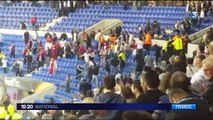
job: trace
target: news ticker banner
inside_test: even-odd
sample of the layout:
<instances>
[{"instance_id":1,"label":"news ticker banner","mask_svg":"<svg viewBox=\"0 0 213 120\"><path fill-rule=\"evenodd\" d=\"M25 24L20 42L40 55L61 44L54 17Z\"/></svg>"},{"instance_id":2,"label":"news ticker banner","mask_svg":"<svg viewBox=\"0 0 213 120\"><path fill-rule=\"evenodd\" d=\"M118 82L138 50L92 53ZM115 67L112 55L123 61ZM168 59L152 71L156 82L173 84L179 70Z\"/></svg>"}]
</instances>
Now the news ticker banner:
<instances>
[{"instance_id":1,"label":"news ticker banner","mask_svg":"<svg viewBox=\"0 0 213 120\"><path fill-rule=\"evenodd\" d=\"M17 110L195 110L197 109L197 105L195 104L98 104L100 103L96 104L63 104L46 104L42 103L38 104L22 103L17 103Z\"/></svg>"}]
</instances>

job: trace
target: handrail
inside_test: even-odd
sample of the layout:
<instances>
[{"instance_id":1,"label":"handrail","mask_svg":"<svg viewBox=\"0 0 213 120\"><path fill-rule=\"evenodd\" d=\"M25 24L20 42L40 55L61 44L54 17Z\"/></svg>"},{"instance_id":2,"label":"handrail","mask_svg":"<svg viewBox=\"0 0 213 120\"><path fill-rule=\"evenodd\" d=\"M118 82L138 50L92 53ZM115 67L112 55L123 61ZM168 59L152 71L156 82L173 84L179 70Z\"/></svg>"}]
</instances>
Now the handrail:
<instances>
[{"instance_id":1,"label":"handrail","mask_svg":"<svg viewBox=\"0 0 213 120\"><path fill-rule=\"evenodd\" d=\"M209 32L210 28L213 28L213 25L210 26L205 28L201 30L190 35L189 36L189 40L194 41L199 40L199 38L203 36L203 35L207 33L208 30Z\"/></svg>"}]
</instances>

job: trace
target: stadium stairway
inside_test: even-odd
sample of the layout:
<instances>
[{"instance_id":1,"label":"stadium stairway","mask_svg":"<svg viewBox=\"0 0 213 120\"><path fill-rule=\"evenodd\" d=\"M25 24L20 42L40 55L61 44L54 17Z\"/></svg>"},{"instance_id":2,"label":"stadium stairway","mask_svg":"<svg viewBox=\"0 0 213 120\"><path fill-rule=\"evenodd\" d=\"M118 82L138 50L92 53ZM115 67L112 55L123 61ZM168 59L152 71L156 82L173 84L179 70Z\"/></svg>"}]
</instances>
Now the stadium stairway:
<instances>
[{"instance_id":1,"label":"stadium stairway","mask_svg":"<svg viewBox=\"0 0 213 120\"><path fill-rule=\"evenodd\" d=\"M49 27L50 27L54 26L57 22L59 22L66 17L58 17L53 19L51 19L53 20L45 24L45 26L41 26L39 29L39 30L44 31L48 31Z\"/></svg>"}]
</instances>

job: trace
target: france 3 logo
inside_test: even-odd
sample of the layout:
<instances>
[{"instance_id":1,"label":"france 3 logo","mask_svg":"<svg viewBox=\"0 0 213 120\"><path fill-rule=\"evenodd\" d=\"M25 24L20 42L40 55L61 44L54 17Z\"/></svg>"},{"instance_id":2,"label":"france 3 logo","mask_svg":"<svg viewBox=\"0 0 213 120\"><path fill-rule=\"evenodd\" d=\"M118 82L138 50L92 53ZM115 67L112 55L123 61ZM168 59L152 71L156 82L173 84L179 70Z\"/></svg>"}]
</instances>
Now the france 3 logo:
<instances>
[{"instance_id":1,"label":"france 3 logo","mask_svg":"<svg viewBox=\"0 0 213 120\"><path fill-rule=\"evenodd\" d=\"M189 13L189 17L193 19L195 19L199 16L198 15L196 11L192 11Z\"/></svg>"}]
</instances>

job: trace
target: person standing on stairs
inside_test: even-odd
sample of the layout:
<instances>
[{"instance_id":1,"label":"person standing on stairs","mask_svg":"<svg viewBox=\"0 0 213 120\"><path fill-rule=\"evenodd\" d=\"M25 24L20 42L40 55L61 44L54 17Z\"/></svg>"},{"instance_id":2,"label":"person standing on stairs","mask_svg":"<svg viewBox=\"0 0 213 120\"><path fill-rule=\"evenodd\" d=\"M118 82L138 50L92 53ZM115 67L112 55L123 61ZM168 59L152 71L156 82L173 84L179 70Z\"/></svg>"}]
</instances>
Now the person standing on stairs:
<instances>
[{"instance_id":1,"label":"person standing on stairs","mask_svg":"<svg viewBox=\"0 0 213 120\"><path fill-rule=\"evenodd\" d=\"M33 15L32 17L31 15L30 21L32 25L32 29L35 30L36 29L37 17Z\"/></svg>"},{"instance_id":2,"label":"person standing on stairs","mask_svg":"<svg viewBox=\"0 0 213 120\"><path fill-rule=\"evenodd\" d=\"M63 3L64 4L62 0L60 0L58 6L59 4L59 10L58 8L59 12L59 15L57 16L62 17L63 13L63 5L64 7Z\"/></svg>"},{"instance_id":3,"label":"person standing on stairs","mask_svg":"<svg viewBox=\"0 0 213 120\"><path fill-rule=\"evenodd\" d=\"M10 54L10 58L11 57L15 58L16 55L15 54L16 48L14 43L12 41L9 47Z\"/></svg>"},{"instance_id":4,"label":"person standing on stairs","mask_svg":"<svg viewBox=\"0 0 213 120\"><path fill-rule=\"evenodd\" d=\"M49 65L49 74L54 74L56 72L57 66L56 60L53 58L52 57Z\"/></svg>"},{"instance_id":5,"label":"person standing on stairs","mask_svg":"<svg viewBox=\"0 0 213 120\"><path fill-rule=\"evenodd\" d=\"M27 68L27 73L31 73L32 71L32 63L33 61L32 52L28 52L27 57L26 55Z\"/></svg>"},{"instance_id":6,"label":"person standing on stairs","mask_svg":"<svg viewBox=\"0 0 213 120\"><path fill-rule=\"evenodd\" d=\"M3 57L2 62L3 73L6 74L7 74L7 69L8 65L7 58L5 57Z\"/></svg>"},{"instance_id":7,"label":"person standing on stairs","mask_svg":"<svg viewBox=\"0 0 213 120\"><path fill-rule=\"evenodd\" d=\"M24 31L23 40L24 38L25 46L27 44L30 38L30 34L27 30L25 33Z\"/></svg>"}]
</instances>

